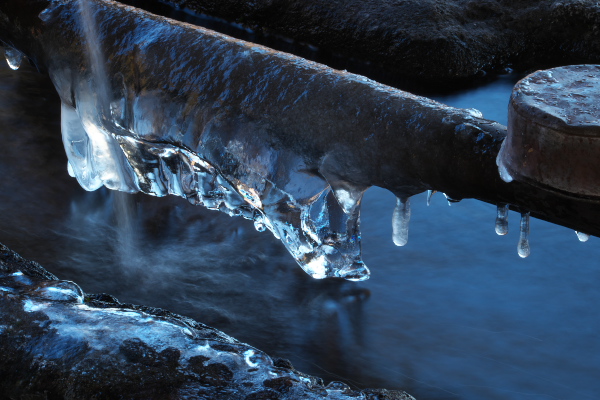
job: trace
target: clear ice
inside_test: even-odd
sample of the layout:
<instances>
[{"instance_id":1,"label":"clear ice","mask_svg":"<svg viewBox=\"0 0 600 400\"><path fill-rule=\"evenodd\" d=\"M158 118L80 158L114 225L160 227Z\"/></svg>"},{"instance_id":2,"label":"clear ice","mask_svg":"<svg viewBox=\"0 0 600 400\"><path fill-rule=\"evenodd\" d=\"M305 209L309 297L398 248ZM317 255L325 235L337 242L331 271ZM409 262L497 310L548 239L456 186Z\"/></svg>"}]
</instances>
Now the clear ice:
<instances>
[{"instance_id":1,"label":"clear ice","mask_svg":"<svg viewBox=\"0 0 600 400\"><path fill-rule=\"evenodd\" d=\"M482 116L478 111L450 108L425 98L398 91L353 74L342 74L327 67L253 44L245 43L203 28L171 23L164 20L118 13L118 9L99 1L55 2L39 14L49 33L43 44L48 72L62 100L62 137L68 160L67 170L87 191L103 187L124 192L141 192L156 196L177 195L194 204L252 220L257 231L268 230L285 245L298 264L313 278L335 277L358 281L369 278L369 270L361 260L360 209L362 196L381 171L362 164L363 150L375 155L383 153L380 148L392 122L409 124L417 136L434 113L442 128L452 130ZM394 243L404 245L407 241L410 210L408 200L398 202L394 215ZM407 196L425 188L423 182L406 182ZM362 101L347 107L340 107L343 96L354 96ZM60 27L68 23L77 37L66 36ZM404 188L403 176L392 184ZM374 111L362 118L361 108Z\"/></svg>"},{"instance_id":2,"label":"clear ice","mask_svg":"<svg viewBox=\"0 0 600 400\"><path fill-rule=\"evenodd\" d=\"M508 183L512 182L513 178L506 167L503 160L504 160L505 154L504 156L507 140L509 139L505 139L501 146L496 158L496 162L498 169L499 174L502 180Z\"/></svg>"},{"instance_id":3,"label":"clear ice","mask_svg":"<svg viewBox=\"0 0 600 400\"><path fill-rule=\"evenodd\" d=\"M112 105L110 118L97 111L103 108L96 104L99 98L88 80L82 80L76 93L76 109L62 102L62 130L63 142L68 158L68 170L86 190L92 191L103 185L110 189L128 192L141 192L155 196L176 195L187 199L190 203L253 220L257 231L269 230L280 239L302 268L314 278L336 277L357 281L369 278L369 270L361 260L359 223L361 191L358 196L351 196L338 189L338 198L329 184L321 178L307 173L298 173L281 187L267 177L260 174L263 170L245 170L234 175L225 174L205 158L184 146L150 140L150 134L142 129L150 129L140 118L129 121L137 130L123 128L122 107L119 101Z\"/></svg>"},{"instance_id":4,"label":"clear ice","mask_svg":"<svg viewBox=\"0 0 600 400\"><path fill-rule=\"evenodd\" d=\"M438 192L435 190L428 190L427 193L427 201L426 199L427 206L430 206L431 204L431 200L434 194Z\"/></svg>"},{"instance_id":5,"label":"clear ice","mask_svg":"<svg viewBox=\"0 0 600 400\"><path fill-rule=\"evenodd\" d=\"M530 216L529 212L521 214L520 229L520 235L518 245L518 255L522 258L527 258L530 254L530 248L528 236L529 236L530 224Z\"/></svg>"},{"instance_id":6,"label":"clear ice","mask_svg":"<svg viewBox=\"0 0 600 400\"><path fill-rule=\"evenodd\" d=\"M6 47L8 48L5 48L5 54L6 60L10 68L14 70L18 70L22 62L24 55L20 51L10 47Z\"/></svg>"},{"instance_id":7,"label":"clear ice","mask_svg":"<svg viewBox=\"0 0 600 400\"><path fill-rule=\"evenodd\" d=\"M497 207L497 216L495 226L495 232L499 235L506 235L508 232L508 220L509 204L499 204Z\"/></svg>"},{"instance_id":8,"label":"clear ice","mask_svg":"<svg viewBox=\"0 0 600 400\"><path fill-rule=\"evenodd\" d=\"M409 223L411 214L410 205L410 199L406 198L396 197L396 205L393 214L392 222L393 236L393 241L396 246L404 246L407 244L408 238Z\"/></svg>"}]
</instances>

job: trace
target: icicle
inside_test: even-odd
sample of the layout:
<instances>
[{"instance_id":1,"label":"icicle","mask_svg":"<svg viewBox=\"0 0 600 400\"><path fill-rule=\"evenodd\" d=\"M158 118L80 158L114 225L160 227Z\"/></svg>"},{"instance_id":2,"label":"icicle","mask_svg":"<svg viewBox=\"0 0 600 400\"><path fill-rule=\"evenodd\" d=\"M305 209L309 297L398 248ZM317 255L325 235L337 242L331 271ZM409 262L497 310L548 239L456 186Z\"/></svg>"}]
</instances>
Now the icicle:
<instances>
[{"instance_id":1,"label":"icicle","mask_svg":"<svg viewBox=\"0 0 600 400\"><path fill-rule=\"evenodd\" d=\"M503 164L499 164L498 167L499 174L502 180L508 183L512 182L513 180L513 178L506 168Z\"/></svg>"},{"instance_id":2,"label":"icicle","mask_svg":"<svg viewBox=\"0 0 600 400\"><path fill-rule=\"evenodd\" d=\"M8 64L11 69L15 70L19 69L20 66L22 62L24 54L20 52L20 51L9 47L5 49L5 54L6 60Z\"/></svg>"},{"instance_id":3,"label":"icicle","mask_svg":"<svg viewBox=\"0 0 600 400\"><path fill-rule=\"evenodd\" d=\"M449 207L450 206L451 206L453 202L458 202L458 200L455 200L451 198L445 193L443 193L443 194L447 201Z\"/></svg>"},{"instance_id":4,"label":"icicle","mask_svg":"<svg viewBox=\"0 0 600 400\"><path fill-rule=\"evenodd\" d=\"M590 235L579 231L575 231L580 242L586 242L589 240L590 236Z\"/></svg>"},{"instance_id":5,"label":"icicle","mask_svg":"<svg viewBox=\"0 0 600 400\"><path fill-rule=\"evenodd\" d=\"M506 235L508 232L508 218L509 204L499 204L497 207L497 215L495 227L495 230L498 235Z\"/></svg>"},{"instance_id":6,"label":"icicle","mask_svg":"<svg viewBox=\"0 0 600 400\"><path fill-rule=\"evenodd\" d=\"M431 200L434 194L437 193L437 190L428 190L427 193L427 206L430 206L431 202Z\"/></svg>"},{"instance_id":7,"label":"icicle","mask_svg":"<svg viewBox=\"0 0 600 400\"><path fill-rule=\"evenodd\" d=\"M529 231L530 230L529 226L530 216L529 212L521 214L520 231L520 236L518 246L518 255L522 258L527 258L530 254L530 247L528 239Z\"/></svg>"},{"instance_id":8,"label":"icicle","mask_svg":"<svg viewBox=\"0 0 600 400\"><path fill-rule=\"evenodd\" d=\"M395 209L393 213L392 225L393 231L393 240L394 244L398 246L405 246L408 240L408 236L409 222L411 214L410 207L410 199L397 197L396 201L396 205Z\"/></svg>"}]
</instances>

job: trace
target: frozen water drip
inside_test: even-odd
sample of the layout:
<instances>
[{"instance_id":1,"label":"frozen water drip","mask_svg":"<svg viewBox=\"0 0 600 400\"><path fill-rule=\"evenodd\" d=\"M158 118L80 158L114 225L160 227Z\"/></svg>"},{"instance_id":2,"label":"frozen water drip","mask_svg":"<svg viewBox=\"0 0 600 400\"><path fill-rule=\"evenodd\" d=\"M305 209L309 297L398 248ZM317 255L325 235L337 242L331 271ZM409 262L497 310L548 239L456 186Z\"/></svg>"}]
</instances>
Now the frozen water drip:
<instances>
[{"instance_id":1,"label":"frozen water drip","mask_svg":"<svg viewBox=\"0 0 600 400\"><path fill-rule=\"evenodd\" d=\"M434 194L438 192L435 190L428 190L427 193L427 206L430 206L431 204L431 200Z\"/></svg>"},{"instance_id":2,"label":"frozen water drip","mask_svg":"<svg viewBox=\"0 0 600 400\"><path fill-rule=\"evenodd\" d=\"M499 204L497 207L497 216L495 226L495 231L497 234L502 236L508 234L508 218L509 204Z\"/></svg>"},{"instance_id":3,"label":"frozen water drip","mask_svg":"<svg viewBox=\"0 0 600 400\"><path fill-rule=\"evenodd\" d=\"M576 234L580 242L586 242L589 240L590 236L590 235L583 232L577 231L575 231Z\"/></svg>"},{"instance_id":4,"label":"frozen water drip","mask_svg":"<svg viewBox=\"0 0 600 400\"><path fill-rule=\"evenodd\" d=\"M530 254L530 247L528 238L530 229L530 213L526 212L521 214L520 229L520 235L518 245L518 255L522 258L527 258Z\"/></svg>"},{"instance_id":5,"label":"frozen water drip","mask_svg":"<svg viewBox=\"0 0 600 400\"><path fill-rule=\"evenodd\" d=\"M397 197L396 204L393 214L392 222L393 236L393 241L396 246L402 246L407 245L409 224L411 214L410 207L410 199Z\"/></svg>"}]
</instances>

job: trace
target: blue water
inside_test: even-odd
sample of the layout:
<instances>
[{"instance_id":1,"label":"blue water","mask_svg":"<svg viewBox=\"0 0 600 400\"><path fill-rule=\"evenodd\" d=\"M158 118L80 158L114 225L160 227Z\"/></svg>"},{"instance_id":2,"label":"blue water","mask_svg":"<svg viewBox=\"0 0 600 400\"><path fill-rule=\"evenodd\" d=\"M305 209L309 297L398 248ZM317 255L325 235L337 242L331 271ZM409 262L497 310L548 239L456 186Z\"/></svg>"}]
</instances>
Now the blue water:
<instances>
[{"instance_id":1,"label":"blue water","mask_svg":"<svg viewBox=\"0 0 600 400\"><path fill-rule=\"evenodd\" d=\"M362 224L364 260L373 272L371 280L360 283L312 280L299 268L272 234L255 232L252 222L195 207L180 199L120 194L107 191L83 192L68 175L60 138L59 105L48 80L28 69L13 72L3 65L0 69L0 140L5 149L0 160L0 241L63 278L77 281L86 292L108 292L125 301L167 308L216 327L275 356L289 358L298 369L331 380L343 380L356 387L402 388L420 399L595 399L600 398L600 317L595 304L600 304L600 278L598 238L580 244L572 230L533 219L531 225L531 256L524 260L517 256L518 215L510 212L510 234L499 238L494 231L495 207L468 199L449 207L441 194L435 195L429 208L423 195L412 198L412 215L408 245L399 249L391 241L391 220L395 199L389 192L376 188L369 189L364 200ZM508 96L517 77L508 74L482 87L437 98L453 106L478 108L486 117L505 123Z\"/></svg>"}]
</instances>

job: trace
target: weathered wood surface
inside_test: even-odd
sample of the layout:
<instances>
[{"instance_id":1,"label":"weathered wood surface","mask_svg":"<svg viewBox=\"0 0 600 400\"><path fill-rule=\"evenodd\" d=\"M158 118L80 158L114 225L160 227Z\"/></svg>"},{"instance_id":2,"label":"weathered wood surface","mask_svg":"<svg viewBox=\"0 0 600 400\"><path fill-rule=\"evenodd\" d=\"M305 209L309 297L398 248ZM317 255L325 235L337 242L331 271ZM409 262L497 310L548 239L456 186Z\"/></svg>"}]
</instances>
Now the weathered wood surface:
<instances>
[{"instance_id":1,"label":"weathered wood surface","mask_svg":"<svg viewBox=\"0 0 600 400\"><path fill-rule=\"evenodd\" d=\"M510 203L516 210L531 211L533 216L595 235L600 235L598 202L537 188L516 182L506 184L498 175L495 158L507 131L502 125L475 116L466 110L456 109L366 80L348 73L337 71L285 54L225 37L207 30L153 16L113 2L105 2L99 15L104 32L102 40L108 48L120 45L124 37L131 41L110 59L109 72L121 74L143 92L165 87L165 77L170 76L169 87L161 93L162 106L156 110L184 109L192 103L198 110L220 100L220 120L253 121L243 127L252 127L257 142L277 143L278 150L301 156L311 168L330 180L362 187L381 186L399 195L415 194L428 189L439 190L456 199L471 197L493 203ZM21 50L41 68L84 68L81 43L73 39L79 34L68 13L56 16L57 21L47 25L37 16L50 2L40 0L28 2L27 6L15 0L0 4L0 39ZM237 89L247 87L249 77L261 80L261 101L252 101L248 107L239 107L250 95ZM220 62L227 54L236 60L235 68L226 71ZM215 114L197 122L196 141L208 121L215 118ZM144 28L151 37L143 47L139 41ZM210 87L196 83L210 76ZM186 138L175 138L169 140L185 143ZM169 73L176 67L179 73L174 77ZM59 94L69 102L69 92ZM72 2L66 1L64 7L73 7ZM223 93L239 94L222 97Z\"/></svg>"}]
</instances>

